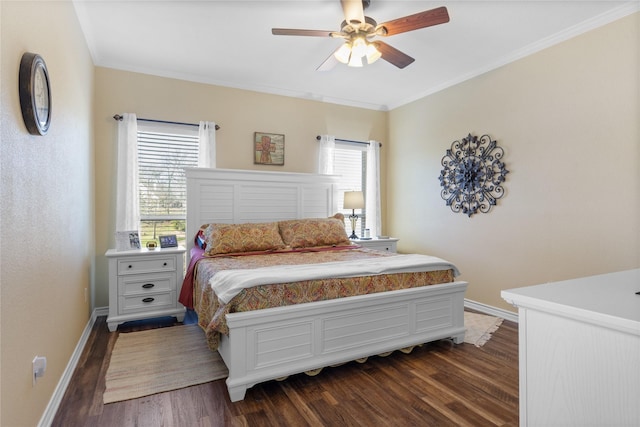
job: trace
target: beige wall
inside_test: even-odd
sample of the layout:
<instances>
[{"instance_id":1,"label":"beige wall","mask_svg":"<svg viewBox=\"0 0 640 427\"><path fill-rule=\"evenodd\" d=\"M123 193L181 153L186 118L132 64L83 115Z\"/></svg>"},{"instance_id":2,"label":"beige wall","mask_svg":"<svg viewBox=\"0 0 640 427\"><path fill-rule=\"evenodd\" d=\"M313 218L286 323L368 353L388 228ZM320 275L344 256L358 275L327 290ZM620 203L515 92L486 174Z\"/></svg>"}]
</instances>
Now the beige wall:
<instances>
[{"instance_id":1,"label":"beige wall","mask_svg":"<svg viewBox=\"0 0 640 427\"><path fill-rule=\"evenodd\" d=\"M108 306L108 288L107 265L104 252L114 245L115 207L115 142L117 126L112 116L117 113L136 113L137 117L194 123L204 120L214 121L222 127L216 134L217 152L217 167L233 169L254 169L313 173L317 171L317 134L331 134L341 138L360 140L374 139L384 142L387 138L387 113L221 87L97 67L96 72L95 134L96 140L96 274L95 307ZM285 166L253 165L253 131L280 133L285 135ZM381 168L384 174L384 161Z\"/></svg>"},{"instance_id":2,"label":"beige wall","mask_svg":"<svg viewBox=\"0 0 640 427\"><path fill-rule=\"evenodd\" d=\"M1 77L0 212L1 362L0 400L2 407L0 426L22 426L37 425L89 319L89 302L85 300L85 289L90 287L94 249L93 166L94 161L92 123L93 87L93 66L71 2L1 1L0 5L1 17ZM33 136L27 133L21 116L18 94L18 72L21 55L27 51L42 54L49 70L52 94L52 123L47 136ZM32 386L32 360L37 355L47 357L48 364L45 376Z\"/></svg>"},{"instance_id":3,"label":"beige wall","mask_svg":"<svg viewBox=\"0 0 640 427\"><path fill-rule=\"evenodd\" d=\"M500 297L500 290L564 279L640 267L640 114L639 65L640 13L630 16L438 93L392 111L389 116L390 140L387 156L387 221L389 233L400 238L399 250L439 255L456 263L469 283L467 298L513 311ZM439 174L442 168L440 161L453 141L469 134L488 134L504 148L507 167L506 195L489 214L478 214L471 217L450 210L440 196Z\"/></svg>"}]
</instances>

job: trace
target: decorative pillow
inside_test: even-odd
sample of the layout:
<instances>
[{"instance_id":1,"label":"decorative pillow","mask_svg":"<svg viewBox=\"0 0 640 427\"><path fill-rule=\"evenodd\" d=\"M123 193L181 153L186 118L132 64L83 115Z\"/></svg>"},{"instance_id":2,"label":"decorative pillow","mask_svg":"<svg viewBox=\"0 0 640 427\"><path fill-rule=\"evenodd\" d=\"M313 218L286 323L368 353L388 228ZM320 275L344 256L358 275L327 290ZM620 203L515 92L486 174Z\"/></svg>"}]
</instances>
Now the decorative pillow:
<instances>
[{"instance_id":1,"label":"decorative pillow","mask_svg":"<svg viewBox=\"0 0 640 427\"><path fill-rule=\"evenodd\" d=\"M344 225L344 214L338 213L332 217L326 218L310 219L288 220L278 222L280 233L285 244L293 248L299 248L321 246L343 245L351 243L346 233Z\"/></svg>"},{"instance_id":2,"label":"decorative pillow","mask_svg":"<svg viewBox=\"0 0 640 427\"><path fill-rule=\"evenodd\" d=\"M204 254L209 256L219 254L270 250L281 249L285 246L279 233L278 225L275 221L270 223L215 224L209 224L205 232L205 237L207 248Z\"/></svg>"},{"instance_id":3,"label":"decorative pillow","mask_svg":"<svg viewBox=\"0 0 640 427\"><path fill-rule=\"evenodd\" d=\"M205 232L209 224L203 224L199 229L194 239L194 242L196 246L202 249L206 249L206 241Z\"/></svg>"}]
</instances>

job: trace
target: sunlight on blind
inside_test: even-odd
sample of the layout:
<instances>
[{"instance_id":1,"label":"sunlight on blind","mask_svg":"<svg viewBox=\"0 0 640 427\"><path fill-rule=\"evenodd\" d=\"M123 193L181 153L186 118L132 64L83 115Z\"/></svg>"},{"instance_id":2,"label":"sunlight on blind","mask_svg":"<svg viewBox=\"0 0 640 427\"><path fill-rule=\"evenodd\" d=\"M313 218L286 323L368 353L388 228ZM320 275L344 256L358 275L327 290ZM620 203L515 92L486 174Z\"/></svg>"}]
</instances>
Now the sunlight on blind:
<instances>
[{"instance_id":1,"label":"sunlight on blind","mask_svg":"<svg viewBox=\"0 0 640 427\"><path fill-rule=\"evenodd\" d=\"M138 130L139 182L140 208L142 219L184 219L186 215L186 180L183 168L187 166L197 166L198 156L198 138L197 133L194 135L145 131Z\"/></svg>"},{"instance_id":2,"label":"sunlight on blind","mask_svg":"<svg viewBox=\"0 0 640 427\"><path fill-rule=\"evenodd\" d=\"M180 243L184 243L184 234L186 214L186 178L183 167L198 167L198 134L197 127L176 125L156 124L138 124L138 145L139 197L141 221L141 239L144 245L148 240L157 240L158 235L171 234L176 234Z\"/></svg>"},{"instance_id":3,"label":"sunlight on blind","mask_svg":"<svg viewBox=\"0 0 640 427\"><path fill-rule=\"evenodd\" d=\"M353 212L349 209L343 209L344 200L342 195L344 191L365 191L366 175L366 146L362 145L348 144L343 144L336 141L334 173L341 176L339 186L340 196L338 202L339 211L345 215L345 224L350 235L351 225L348 216ZM356 234L361 236L365 227L366 221L366 211L364 209L355 211L359 216L356 226Z\"/></svg>"}]
</instances>

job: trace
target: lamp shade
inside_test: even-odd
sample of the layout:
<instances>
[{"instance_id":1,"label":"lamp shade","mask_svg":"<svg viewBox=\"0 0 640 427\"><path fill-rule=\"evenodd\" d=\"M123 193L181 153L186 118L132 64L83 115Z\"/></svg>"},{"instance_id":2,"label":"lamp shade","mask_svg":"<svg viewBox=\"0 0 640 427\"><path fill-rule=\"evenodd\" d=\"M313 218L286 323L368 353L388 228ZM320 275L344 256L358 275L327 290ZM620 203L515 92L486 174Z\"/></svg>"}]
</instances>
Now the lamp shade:
<instances>
[{"instance_id":1,"label":"lamp shade","mask_svg":"<svg viewBox=\"0 0 640 427\"><path fill-rule=\"evenodd\" d=\"M367 46L366 55L368 64L371 64L380 59L382 55L381 54L378 50L374 44L368 44Z\"/></svg>"},{"instance_id":2,"label":"lamp shade","mask_svg":"<svg viewBox=\"0 0 640 427\"><path fill-rule=\"evenodd\" d=\"M362 61L362 57L357 56L352 53L350 57L349 61L347 65L350 67L362 67L363 65Z\"/></svg>"},{"instance_id":3,"label":"lamp shade","mask_svg":"<svg viewBox=\"0 0 640 427\"><path fill-rule=\"evenodd\" d=\"M334 57L339 61L342 63L346 64L349 62L349 58L351 53L351 46L349 43L345 43L334 53Z\"/></svg>"},{"instance_id":4,"label":"lamp shade","mask_svg":"<svg viewBox=\"0 0 640 427\"><path fill-rule=\"evenodd\" d=\"M362 191L346 191L344 194L344 202L343 209L364 209L364 199Z\"/></svg>"},{"instance_id":5,"label":"lamp shade","mask_svg":"<svg viewBox=\"0 0 640 427\"><path fill-rule=\"evenodd\" d=\"M352 45L352 50L351 48L352 55L354 55L360 58L366 55L367 47L367 43L364 38L365 37L356 37L353 42Z\"/></svg>"}]
</instances>

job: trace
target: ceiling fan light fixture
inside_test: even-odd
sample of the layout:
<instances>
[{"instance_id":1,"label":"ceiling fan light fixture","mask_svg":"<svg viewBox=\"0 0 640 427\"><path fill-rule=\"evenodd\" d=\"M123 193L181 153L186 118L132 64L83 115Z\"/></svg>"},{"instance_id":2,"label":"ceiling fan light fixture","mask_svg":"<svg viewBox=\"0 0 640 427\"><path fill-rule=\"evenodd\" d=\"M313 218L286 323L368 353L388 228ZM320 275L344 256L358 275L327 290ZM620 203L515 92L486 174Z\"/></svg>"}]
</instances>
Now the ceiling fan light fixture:
<instances>
[{"instance_id":1,"label":"ceiling fan light fixture","mask_svg":"<svg viewBox=\"0 0 640 427\"><path fill-rule=\"evenodd\" d=\"M366 55L367 51L367 43L364 38L365 37L357 37L353 40L352 49L352 55L359 57L357 58L361 58Z\"/></svg>"},{"instance_id":2,"label":"ceiling fan light fixture","mask_svg":"<svg viewBox=\"0 0 640 427\"><path fill-rule=\"evenodd\" d=\"M380 59L382 55L373 43L369 43L366 50L367 64L371 64Z\"/></svg>"},{"instance_id":3,"label":"ceiling fan light fixture","mask_svg":"<svg viewBox=\"0 0 640 427\"><path fill-rule=\"evenodd\" d=\"M345 43L334 53L334 57L340 62L346 64L350 63L349 62L349 58L351 54L351 47L349 43Z\"/></svg>"},{"instance_id":4,"label":"ceiling fan light fixture","mask_svg":"<svg viewBox=\"0 0 640 427\"><path fill-rule=\"evenodd\" d=\"M362 67L363 65L362 61L362 57L355 55L352 53L349 60L348 65L350 67Z\"/></svg>"}]
</instances>

